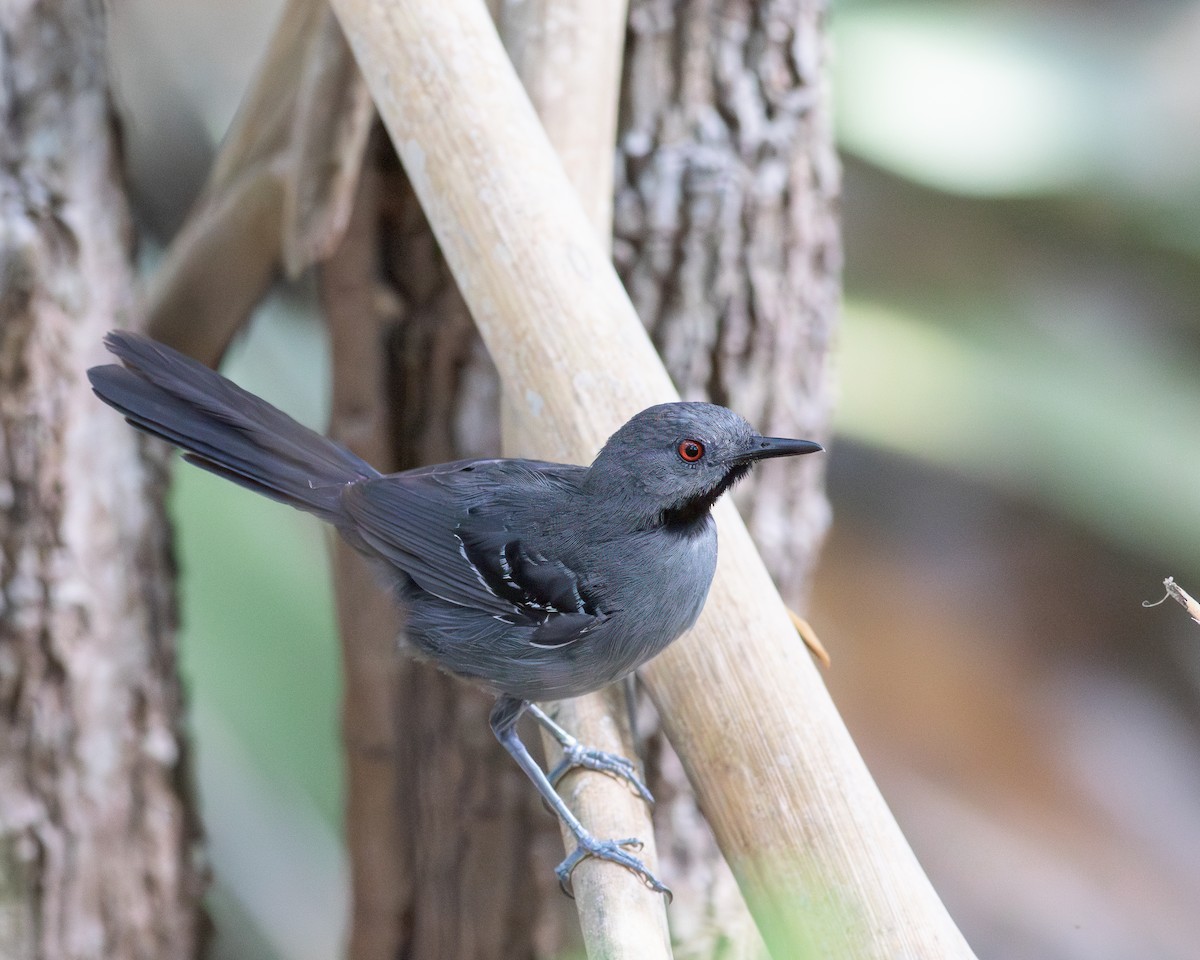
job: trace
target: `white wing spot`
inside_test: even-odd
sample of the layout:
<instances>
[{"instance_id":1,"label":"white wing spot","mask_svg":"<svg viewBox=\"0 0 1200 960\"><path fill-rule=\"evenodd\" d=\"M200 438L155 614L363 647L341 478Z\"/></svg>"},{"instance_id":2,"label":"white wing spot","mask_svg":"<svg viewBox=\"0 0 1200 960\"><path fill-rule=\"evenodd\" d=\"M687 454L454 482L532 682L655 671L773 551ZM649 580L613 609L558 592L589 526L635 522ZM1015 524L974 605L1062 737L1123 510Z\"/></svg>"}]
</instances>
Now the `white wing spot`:
<instances>
[{"instance_id":1,"label":"white wing spot","mask_svg":"<svg viewBox=\"0 0 1200 960\"><path fill-rule=\"evenodd\" d=\"M456 533L455 536L459 543L458 551L480 584L490 594L498 599L501 599L491 587L475 565L471 562L466 552L465 543L460 535Z\"/></svg>"}]
</instances>

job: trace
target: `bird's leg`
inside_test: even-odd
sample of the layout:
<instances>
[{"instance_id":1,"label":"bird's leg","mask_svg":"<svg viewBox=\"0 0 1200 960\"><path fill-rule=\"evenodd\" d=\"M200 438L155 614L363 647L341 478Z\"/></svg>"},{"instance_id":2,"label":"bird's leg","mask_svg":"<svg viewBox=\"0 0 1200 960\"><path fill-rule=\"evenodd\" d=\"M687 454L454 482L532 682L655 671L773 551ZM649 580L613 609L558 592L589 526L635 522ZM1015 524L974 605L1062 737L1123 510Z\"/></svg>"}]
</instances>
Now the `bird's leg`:
<instances>
[{"instance_id":1,"label":"bird's leg","mask_svg":"<svg viewBox=\"0 0 1200 960\"><path fill-rule=\"evenodd\" d=\"M653 806L654 797L639 777L633 763L625 757L585 746L560 726L535 704L529 703L527 710L560 744L564 754L563 758L547 775L549 782L555 787L565 774L574 769L588 769L608 774L616 778L625 780L648 805Z\"/></svg>"},{"instance_id":2,"label":"bird's leg","mask_svg":"<svg viewBox=\"0 0 1200 960\"><path fill-rule=\"evenodd\" d=\"M609 861L624 867L634 873L652 890L670 896L670 890L656 878L644 864L624 848L640 849L643 843L635 837L618 840L600 840L587 831L558 795L542 770L533 759L516 733L516 724L521 714L531 706L528 702L504 695L498 698L490 716L490 724L496 737L532 781L553 811L567 826L577 839L577 848L555 869L562 891L572 897L571 874L578 863L589 856Z\"/></svg>"}]
</instances>

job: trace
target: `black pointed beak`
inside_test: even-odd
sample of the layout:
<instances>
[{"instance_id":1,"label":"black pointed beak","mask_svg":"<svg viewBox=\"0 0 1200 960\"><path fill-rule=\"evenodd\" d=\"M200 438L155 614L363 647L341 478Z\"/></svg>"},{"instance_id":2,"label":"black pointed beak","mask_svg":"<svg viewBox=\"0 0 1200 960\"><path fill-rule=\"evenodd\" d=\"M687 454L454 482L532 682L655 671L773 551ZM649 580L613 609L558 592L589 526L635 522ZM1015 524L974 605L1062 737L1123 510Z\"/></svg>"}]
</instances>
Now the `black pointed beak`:
<instances>
[{"instance_id":1,"label":"black pointed beak","mask_svg":"<svg viewBox=\"0 0 1200 960\"><path fill-rule=\"evenodd\" d=\"M746 461L754 461L771 458L794 456L819 452L823 452L824 448L819 444L809 440L762 437L758 437L752 441L749 449L739 458Z\"/></svg>"}]
</instances>

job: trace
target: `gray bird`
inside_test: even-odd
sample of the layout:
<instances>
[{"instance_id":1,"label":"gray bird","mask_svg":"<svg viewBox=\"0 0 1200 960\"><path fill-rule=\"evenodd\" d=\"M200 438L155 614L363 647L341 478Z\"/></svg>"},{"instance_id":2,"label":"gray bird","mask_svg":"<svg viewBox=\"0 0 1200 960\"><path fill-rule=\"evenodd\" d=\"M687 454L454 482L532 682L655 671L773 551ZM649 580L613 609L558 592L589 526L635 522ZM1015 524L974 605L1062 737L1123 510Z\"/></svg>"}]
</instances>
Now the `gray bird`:
<instances>
[{"instance_id":1,"label":"gray bird","mask_svg":"<svg viewBox=\"0 0 1200 960\"><path fill-rule=\"evenodd\" d=\"M625 778L649 803L652 799L627 759L582 746L532 702L584 695L626 677L692 626L702 609L715 569L718 541L709 508L759 460L821 451L814 441L760 437L742 417L723 407L696 402L659 404L640 412L611 436L590 467L517 459L468 459L387 475L201 364L147 337L113 331L104 343L125 364L94 367L87 372L95 393L138 428L184 449L184 460L264 495L320 517L374 563L406 612L408 642L417 655L497 696L489 721L496 736L579 840L577 848L556 870L562 888L570 894L570 873L585 856L603 858L632 870L655 891L670 893L627 847L638 847L638 840L599 840L587 831L558 796L553 785L567 770L581 766ZM534 762L516 733L516 722L527 710L560 741L567 757L549 776Z\"/></svg>"}]
</instances>

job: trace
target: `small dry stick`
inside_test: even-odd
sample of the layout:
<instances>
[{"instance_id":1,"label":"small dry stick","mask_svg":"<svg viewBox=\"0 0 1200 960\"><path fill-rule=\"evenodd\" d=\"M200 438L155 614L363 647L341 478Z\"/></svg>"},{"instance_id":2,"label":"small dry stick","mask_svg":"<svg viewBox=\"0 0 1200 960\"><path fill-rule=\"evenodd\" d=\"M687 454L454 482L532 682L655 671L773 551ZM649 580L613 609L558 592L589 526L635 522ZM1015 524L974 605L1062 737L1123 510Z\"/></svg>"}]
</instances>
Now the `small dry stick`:
<instances>
[{"instance_id":1,"label":"small dry stick","mask_svg":"<svg viewBox=\"0 0 1200 960\"><path fill-rule=\"evenodd\" d=\"M1165 602L1168 598L1174 599L1185 608L1189 615L1195 622L1200 623L1200 603L1175 583L1173 577L1168 577L1163 581L1166 592L1165 596L1157 601L1143 601L1143 607L1153 607Z\"/></svg>"},{"instance_id":2,"label":"small dry stick","mask_svg":"<svg viewBox=\"0 0 1200 960\"><path fill-rule=\"evenodd\" d=\"M788 613L792 623L798 633L813 654L827 670L831 663L830 657L811 625L802 617L789 607Z\"/></svg>"},{"instance_id":3,"label":"small dry stick","mask_svg":"<svg viewBox=\"0 0 1200 960\"><path fill-rule=\"evenodd\" d=\"M223 142L203 192L151 282L144 304L150 334L213 367L282 269L290 278L335 252L348 222L374 109L346 42L325 0L288 0L264 59Z\"/></svg>"}]
</instances>

